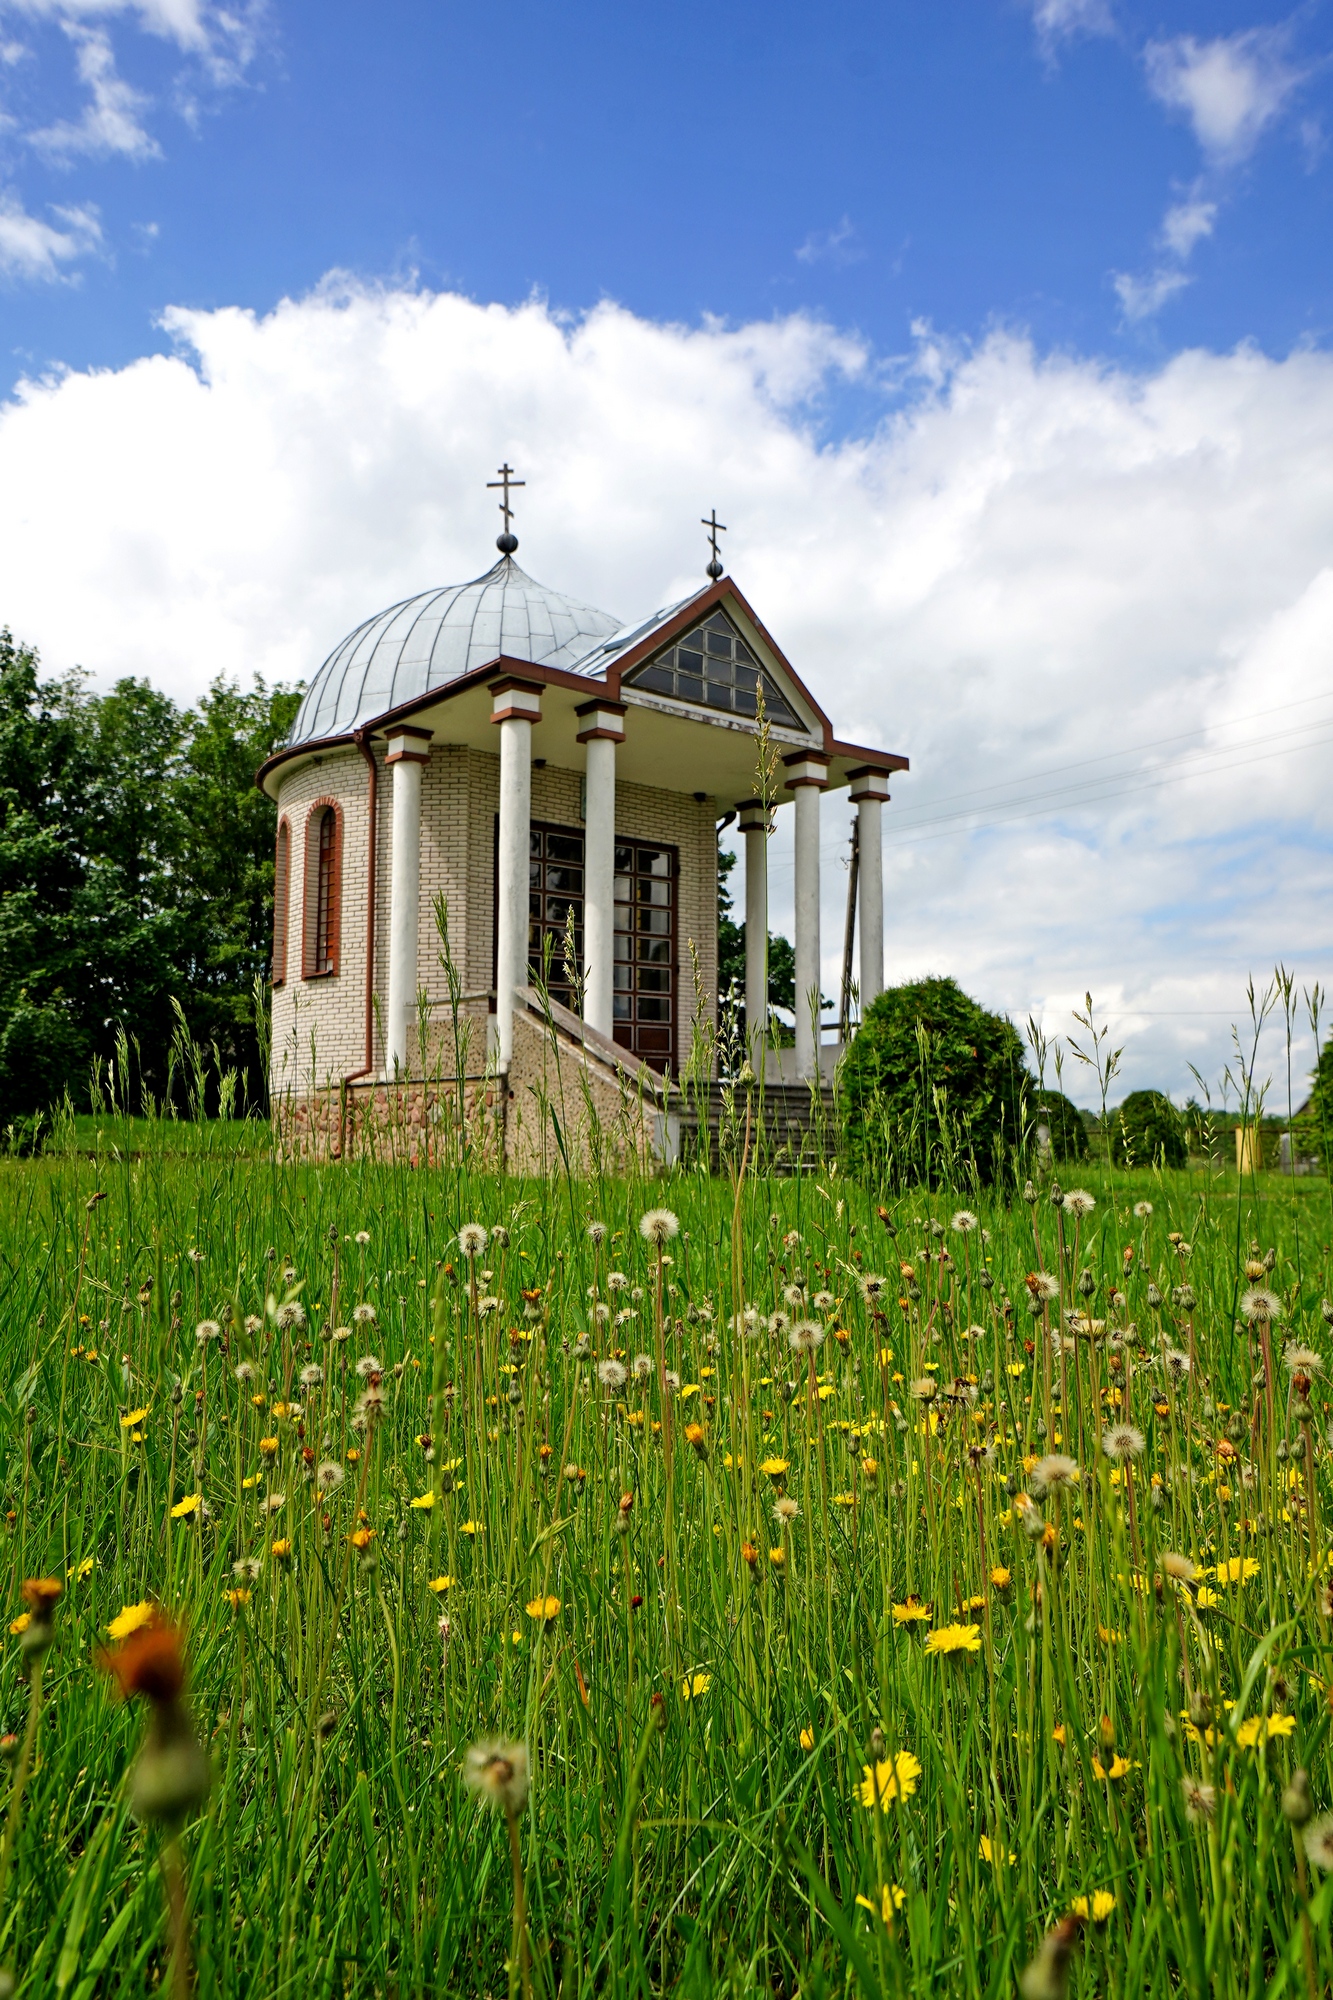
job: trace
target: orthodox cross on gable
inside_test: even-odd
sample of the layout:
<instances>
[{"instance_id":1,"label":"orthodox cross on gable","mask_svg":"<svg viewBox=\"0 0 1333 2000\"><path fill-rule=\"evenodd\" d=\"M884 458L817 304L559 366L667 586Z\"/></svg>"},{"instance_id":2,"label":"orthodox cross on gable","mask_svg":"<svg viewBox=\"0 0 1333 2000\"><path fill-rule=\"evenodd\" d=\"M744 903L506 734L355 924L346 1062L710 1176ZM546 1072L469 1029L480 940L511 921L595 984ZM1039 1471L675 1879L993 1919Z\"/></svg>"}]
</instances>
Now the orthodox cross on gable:
<instances>
[{"instance_id":1,"label":"orthodox cross on gable","mask_svg":"<svg viewBox=\"0 0 1333 2000\"><path fill-rule=\"evenodd\" d=\"M708 530L712 556L706 568L706 574L715 581L722 577L724 572L720 557L718 534L726 531L726 525L717 521L715 508L712 508L709 518L701 520L701 524Z\"/></svg>"},{"instance_id":2,"label":"orthodox cross on gable","mask_svg":"<svg viewBox=\"0 0 1333 2000\"><path fill-rule=\"evenodd\" d=\"M504 518L504 531L497 539L497 546L503 555L511 555L518 546L517 537L512 534L510 526L513 511L509 503L510 490L524 487L526 482L513 478L513 470L506 462L498 469L500 476L496 481L487 482L488 490L503 488L502 500L499 506Z\"/></svg>"}]
</instances>

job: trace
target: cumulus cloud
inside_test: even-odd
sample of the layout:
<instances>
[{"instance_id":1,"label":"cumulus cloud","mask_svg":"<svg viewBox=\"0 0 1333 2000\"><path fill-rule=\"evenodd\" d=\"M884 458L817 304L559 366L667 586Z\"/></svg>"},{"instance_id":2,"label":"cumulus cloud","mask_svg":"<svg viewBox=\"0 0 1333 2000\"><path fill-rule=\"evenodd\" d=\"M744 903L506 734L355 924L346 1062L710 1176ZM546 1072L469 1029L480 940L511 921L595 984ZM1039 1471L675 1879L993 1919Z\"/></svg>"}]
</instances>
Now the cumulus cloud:
<instances>
[{"instance_id":1,"label":"cumulus cloud","mask_svg":"<svg viewBox=\"0 0 1333 2000\"><path fill-rule=\"evenodd\" d=\"M48 222L28 212L13 190L0 190L0 274L11 280L51 282L68 275L67 267L96 252L101 247L102 233L97 211L91 204L80 207L53 207L50 212L55 222Z\"/></svg>"},{"instance_id":2,"label":"cumulus cloud","mask_svg":"<svg viewBox=\"0 0 1333 2000\"><path fill-rule=\"evenodd\" d=\"M53 160L67 161L75 155L106 156L117 155L138 161L161 157L161 148L140 123L139 114L150 100L119 76L109 35L105 30L66 24L66 30L74 44L79 78L89 88L90 100L78 121L62 120L31 133L29 142Z\"/></svg>"},{"instance_id":3,"label":"cumulus cloud","mask_svg":"<svg viewBox=\"0 0 1333 2000\"><path fill-rule=\"evenodd\" d=\"M954 348L922 331L912 354L894 359L803 316L737 328L658 326L609 304L570 322L534 302L514 309L343 283L259 317L236 309L168 315L177 350L120 368L28 383L0 416L0 614L58 669L80 661L100 680L141 672L185 699L218 674L304 677L365 616L413 590L478 574L494 557L493 469L507 456L523 477L520 560L539 578L628 619L702 584L707 551L696 520L714 504L730 525L728 566L845 737L907 751L914 771L895 784L886 855L890 976L949 969L984 998L1060 1030L1087 986L1118 1014L1128 1080L1188 1088L1187 1057L1216 1072L1246 976L1278 957L1328 981L1333 818L1315 724L1333 712L1333 357L1186 353L1148 375L1036 351L1012 335ZM893 407L865 434L830 440L819 428L824 396L843 378L894 384ZM844 794L824 803L825 990L836 985L848 812ZM790 831L781 824L771 852L774 917L791 915Z\"/></svg>"},{"instance_id":4,"label":"cumulus cloud","mask_svg":"<svg viewBox=\"0 0 1333 2000\"><path fill-rule=\"evenodd\" d=\"M1150 91L1168 108L1184 113L1205 156L1216 164L1232 164L1249 157L1264 132L1279 116L1302 81L1304 72L1289 61L1287 33L1282 29L1258 28L1204 41L1188 35L1148 43L1144 57Z\"/></svg>"}]
</instances>

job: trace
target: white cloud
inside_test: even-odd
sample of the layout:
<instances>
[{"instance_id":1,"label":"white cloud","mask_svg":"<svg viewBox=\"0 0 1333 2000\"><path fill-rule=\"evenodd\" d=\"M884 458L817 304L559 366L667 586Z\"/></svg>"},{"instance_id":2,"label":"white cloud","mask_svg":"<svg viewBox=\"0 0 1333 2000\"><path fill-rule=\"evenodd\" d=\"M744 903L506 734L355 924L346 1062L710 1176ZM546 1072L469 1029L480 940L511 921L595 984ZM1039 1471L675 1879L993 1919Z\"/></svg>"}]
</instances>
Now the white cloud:
<instances>
[{"instance_id":1,"label":"white cloud","mask_svg":"<svg viewBox=\"0 0 1333 2000\"><path fill-rule=\"evenodd\" d=\"M1148 43L1144 57L1149 87L1163 105L1186 114L1201 150L1214 163L1229 164L1245 159L1253 150L1264 131L1280 114L1303 79L1303 72L1288 61L1288 37L1282 29L1257 28L1203 42L1189 35Z\"/></svg>"},{"instance_id":2,"label":"white cloud","mask_svg":"<svg viewBox=\"0 0 1333 2000\"><path fill-rule=\"evenodd\" d=\"M1051 54L1061 42L1080 35L1111 35L1116 29L1109 0L1032 0L1032 12L1039 45L1044 53Z\"/></svg>"},{"instance_id":3,"label":"white cloud","mask_svg":"<svg viewBox=\"0 0 1333 2000\"><path fill-rule=\"evenodd\" d=\"M138 161L161 157L161 148L140 123L138 115L151 101L119 76L109 35L105 30L66 24L66 30L74 44L79 78L90 89L91 99L78 121L61 121L31 133L29 142L52 159L67 160L76 155L106 156L117 155Z\"/></svg>"},{"instance_id":4,"label":"white cloud","mask_svg":"<svg viewBox=\"0 0 1333 2000\"><path fill-rule=\"evenodd\" d=\"M0 273L10 279L50 282L65 276L66 267L99 250L103 235L95 207L52 207L53 224L30 214L13 191L0 191Z\"/></svg>"},{"instance_id":5,"label":"white cloud","mask_svg":"<svg viewBox=\"0 0 1333 2000\"><path fill-rule=\"evenodd\" d=\"M1205 198L1196 186L1189 195L1169 207L1164 218L1161 232L1163 245L1170 252L1183 260L1189 257L1198 243L1212 236L1218 212L1218 202Z\"/></svg>"},{"instance_id":6,"label":"white cloud","mask_svg":"<svg viewBox=\"0 0 1333 2000\"><path fill-rule=\"evenodd\" d=\"M307 676L348 630L378 608L428 584L477 575L494 557L493 469L506 455L523 476L520 559L541 579L629 618L701 584L707 552L697 520L713 503L730 526L728 564L847 738L903 749L914 761L886 816L890 975L949 970L987 1001L1062 1029L1086 987L1121 1012L1127 1080L1188 1089L1187 1057L1216 1074L1246 978L1279 958L1333 984L1327 913L1333 894L1333 808L1309 719L1333 712L1333 643L1333 357L1187 353L1142 377L995 335L970 352L929 338L897 370L833 330L799 317L735 329L660 327L608 304L577 322L445 296L331 287L268 314L172 312L180 353L29 385L0 414L0 617L41 647L51 670L82 661L100 680L141 672L185 698L218 673ZM820 441L819 397L838 375L906 382L907 400L867 435ZM1059 810L987 827L926 820L1002 780L1026 796L1058 782L1083 787ZM825 801L825 984L836 981L847 808L839 795ZM1201 729L1181 745L1039 782L1033 775ZM773 845L773 912L790 917L790 832L782 825ZM1187 781L1093 802L1107 768L1140 785L1189 772Z\"/></svg>"},{"instance_id":7,"label":"white cloud","mask_svg":"<svg viewBox=\"0 0 1333 2000\"><path fill-rule=\"evenodd\" d=\"M845 214L835 229L811 233L794 253L798 260L808 264L828 262L839 268L863 260L867 253L858 241L856 227Z\"/></svg>"},{"instance_id":8,"label":"white cloud","mask_svg":"<svg viewBox=\"0 0 1333 2000\"><path fill-rule=\"evenodd\" d=\"M1176 267L1165 266L1157 268L1145 277L1123 272L1113 274L1113 285L1120 302L1125 319L1133 324L1154 316L1169 300L1193 282L1188 274Z\"/></svg>"}]
</instances>

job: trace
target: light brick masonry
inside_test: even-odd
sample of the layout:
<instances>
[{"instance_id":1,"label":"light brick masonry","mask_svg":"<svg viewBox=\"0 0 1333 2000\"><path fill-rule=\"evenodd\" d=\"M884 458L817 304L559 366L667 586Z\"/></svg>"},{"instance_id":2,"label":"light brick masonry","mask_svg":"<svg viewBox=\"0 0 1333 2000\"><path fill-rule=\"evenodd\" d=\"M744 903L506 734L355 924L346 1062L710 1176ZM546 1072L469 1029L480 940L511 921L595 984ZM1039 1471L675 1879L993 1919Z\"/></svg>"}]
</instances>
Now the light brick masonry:
<instances>
[{"instance_id":1,"label":"light brick masonry","mask_svg":"<svg viewBox=\"0 0 1333 2000\"><path fill-rule=\"evenodd\" d=\"M383 1005L387 993L393 775L376 756L375 956L370 1066L366 1046L369 769L355 747L333 749L279 780L278 809L292 831L286 980L273 991L271 1081L276 1126L288 1150L313 1158L366 1150L385 1156L433 1160L458 1139L457 1076L461 1071L469 1142L491 1158L503 1144L513 1171L550 1171L554 1123L538 1106L563 1100L578 1113L563 1137L584 1158L590 1145L641 1154L661 1140L661 1104L645 1109L639 1084L631 1090L638 1108L627 1114L624 1057L578 1047L579 1024L566 1017L554 1044L549 1029L521 1011L508 1099L499 1080L486 1074L494 964L495 827L499 793L499 756L437 742L423 771L417 979L425 1009L409 1030L410 1080L385 1087ZM695 1030L695 956L703 999L700 1022L711 1029L715 1021L717 973L716 800L627 783L617 787L617 836L676 847L678 1061L686 1061ZM337 970L319 978L303 978L302 949L312 875L306 849L320 803L331 799L342 811ZM580 771L548 766L532 772L532 818L580 831ZM457 1033L446 965L444 928L459 990Z\"/></svg>"}]
</instances>

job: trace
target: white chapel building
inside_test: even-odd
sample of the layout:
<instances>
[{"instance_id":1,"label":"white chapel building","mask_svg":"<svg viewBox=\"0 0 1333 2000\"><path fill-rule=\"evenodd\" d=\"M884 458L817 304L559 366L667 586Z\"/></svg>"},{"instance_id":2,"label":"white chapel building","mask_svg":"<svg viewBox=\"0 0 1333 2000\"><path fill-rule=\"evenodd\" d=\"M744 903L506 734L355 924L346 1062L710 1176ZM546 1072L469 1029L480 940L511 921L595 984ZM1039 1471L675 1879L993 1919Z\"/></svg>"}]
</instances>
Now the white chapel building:
<instances>
[{"instance_id":1,"label":"white chapel building","mask_svg":"<svg viewBox=\"0 0 1333 2000\"><path fill-rule=\"evenodd\" d=\"M814 1078L821 1062L809 1002L820 972L820 836L827 795L846 787L859 819L859 986L863 1008L883 987L882 810L891 773L908 768L905 756L845 742L716 557L699 592L629 624L536 582L516 563L507 483L499 561L472 582L425 591L366 620L332 652L309 684L288 740L257 776L278 809L272 1023L272 1091L391 1088L421 1074L428 1041L451 1032L456 1009L471 1021L473 1068L503 1082L515 1063L516 1023L531 1007L533 976L543 978L557 1017L598 1058L673 1078L717 1004L717 824L736 813L744 834L747 1022L766 1022L768 812L756 793L760 709L777 766L769 803L795 802L796 1076ZM446 914L454 993L443 960L440 917Z\"/></svg>"}]
</instances>

